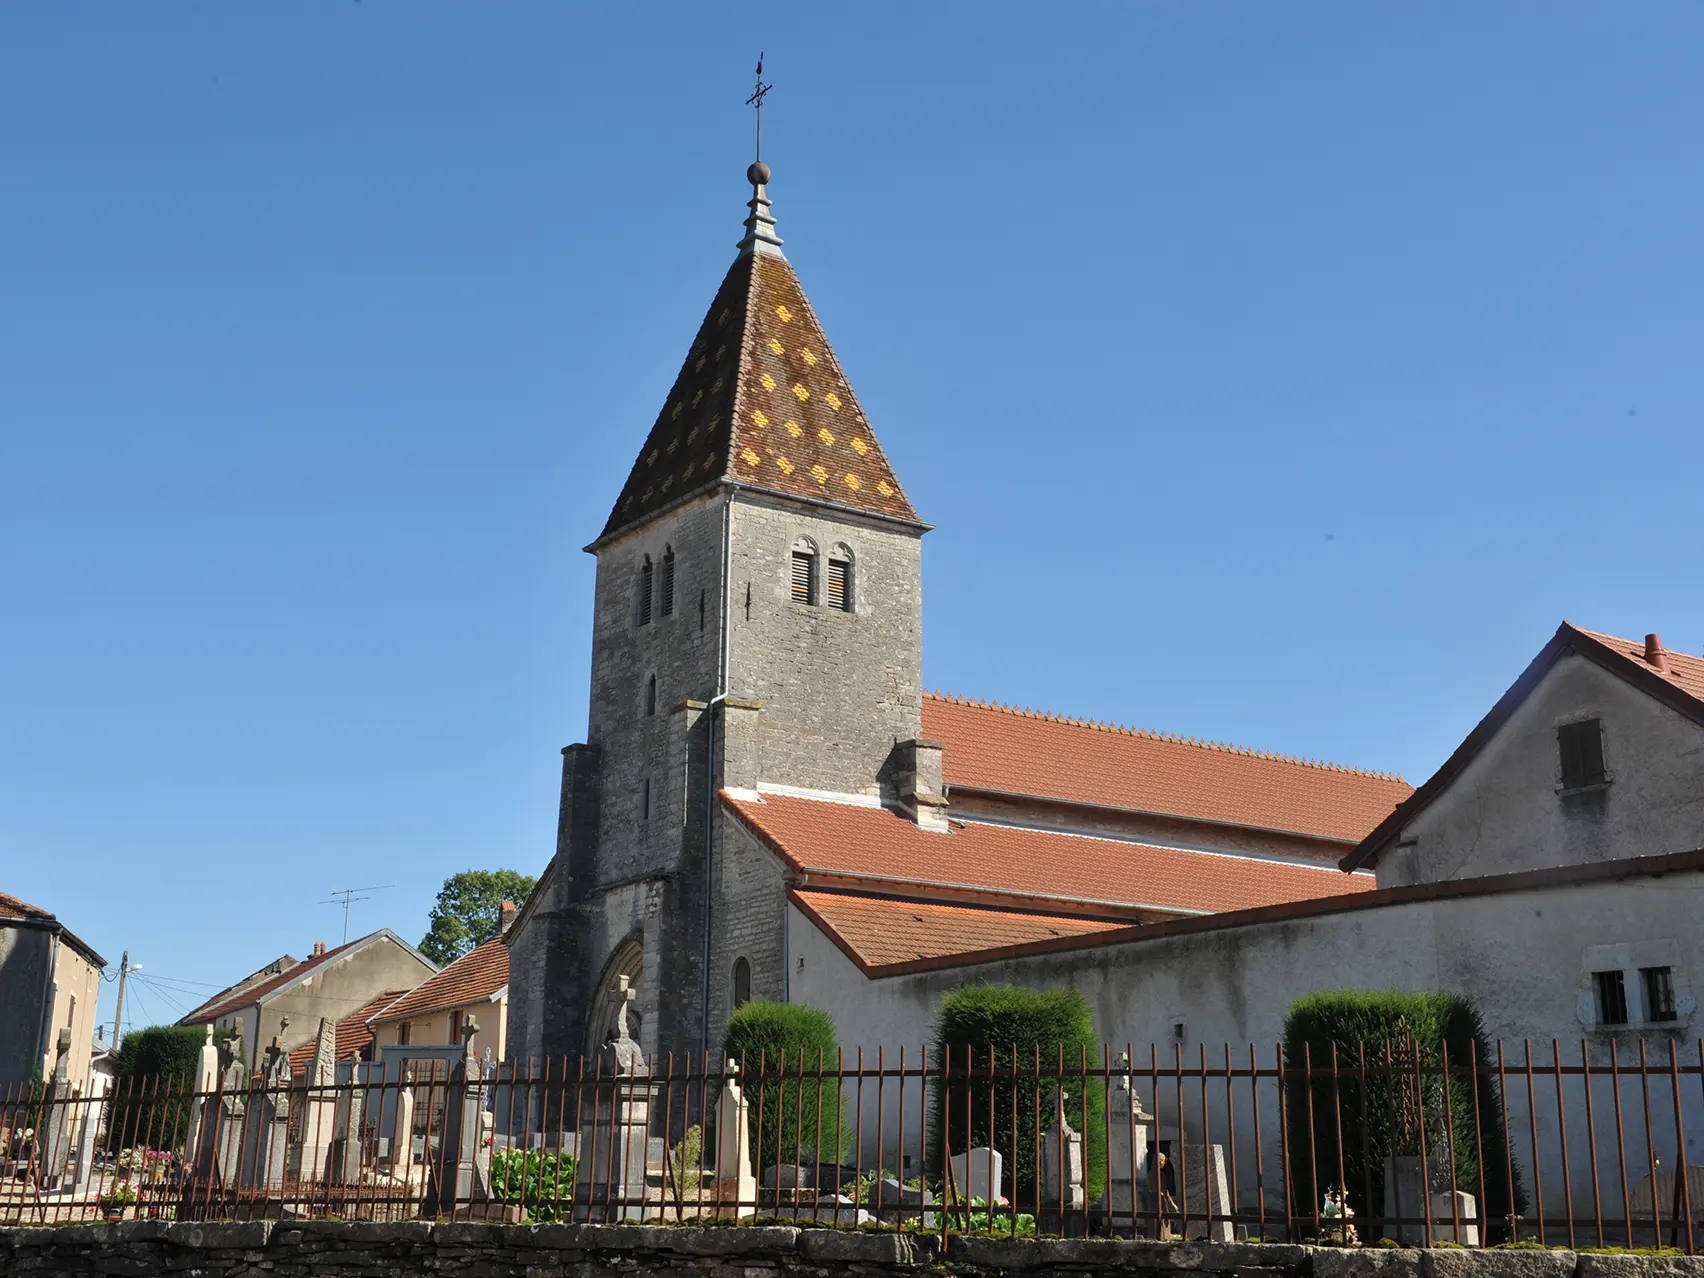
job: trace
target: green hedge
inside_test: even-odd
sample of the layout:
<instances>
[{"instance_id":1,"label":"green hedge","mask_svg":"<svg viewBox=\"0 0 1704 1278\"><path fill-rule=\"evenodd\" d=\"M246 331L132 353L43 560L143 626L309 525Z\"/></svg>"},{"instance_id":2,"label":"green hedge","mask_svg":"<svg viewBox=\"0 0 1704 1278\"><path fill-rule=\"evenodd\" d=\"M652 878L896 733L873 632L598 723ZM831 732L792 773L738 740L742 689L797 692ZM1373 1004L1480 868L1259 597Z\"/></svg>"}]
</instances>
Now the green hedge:
<instances>
[{"instance_id":1,"label":"green hedge","mask_svg":"<svg viewBox=\"0 0 1704 1278\"><path fill-rule=\"evenodd\" d=\"M1526 1209L1527 1199L1517 1166L1512 1185L1496 1074L1484 1069L1496 1059L1476 1008L1465 998L1452 994L1349 990L1317 993L1292 1003L1285 1025L1285 1068L1299 1072L1308 1060L1314 1070L1329 1070L1335 1045L1340 1077L1312 1079L1314 1159L1309 1163L1309 1085L1298 1075L1286 1088L1291 1164L1290 1187L1297 1216L1310 1216L1328 1188L1343 1180L1350 1204L1359 1217L1385 1214L1384 1164L1388 1157L1419 1154L1419 1135L1424 1130L1429 1172L1447 1179L1452 1156L1457 1187L1476 1196L1480 1220L1494 1233L1497 1221ZM1466 1072L1476 1051L1479 1065L1476 1130L1474 1083ZM1448 1049L1448 1123L1442 1062ZM1401 1214L1418 1217L1421 1205L1404 1203ZM1368 1067L1365 1081L1358 1075L1363 1053ZM1487 1164L1482 1178L1478 1162L1482 1149ZM1338 1143L1339 1110L1342 1135L1341 1164Z\"/></svg>"},{"instance_id":2,"label":"green hedge","mask_svg":"<svg viewBox=\"0 0 1704 1278\"><path fill-rule=\"evenodd\" d=\"M842 1098L839 1077L819 1078L818 1069L830 1074L838 1069L838 1046L834 1023L826 1012L809 1006L752 1000L735 1010L728 1023L722 1043L726 1055L740 1063L743 1092L748 1102L753 1151L757 1172L778 1164L791 1166L800 1150L815 1155L820 1163L837 1164L854 1152L847 1146L851 1135L842 1133Z\"/></svg>"},{"instance_id":3,"label":"green hedge","mask_svg":"<svg viewBox=\"0 0 1704 1278\"><path fill-rule=\"evenodd\" d=\"M1065 1072L1101 1071L1105 1062L1087 1001L1073 989L1037 990L1014 986L985 984L965 987L944 996L938 1009L935 1037L936 1062L946 1065L950 1079L933 1084L930 1174L943 1174L947 1143L954 1155L985 1144L1002 1152L1008 1176L1016 1175L1018 1209L1036 1202L1038 1136L1054 1123L1054 1095L1062 1060ZM1072 1080L1065 1081L1067 1120L1083 1134L1087 1196L1092 1203L1104 1193L1107 1163L1104 1077ZM969 1067L973 1072L964 1083L952 1081ZM1011 1074L1014 1048L1019 1062L1015 1081Z\"/></svg>"},{"instance_id":4,"label":"green hedge","mask_svg":"<svg viewBox=\"0 0 1704 1278\"><path fill-rule=\"evenodd\" d=\"M114 1152L125 1146L144 1146L159 1149L181 1149L187 1139L191 1092L205 1035L204 1027L154 1026L130 1032L123 1037L115 1061L115 1095L105 1141Z\"/></svg>"}]
</instances>

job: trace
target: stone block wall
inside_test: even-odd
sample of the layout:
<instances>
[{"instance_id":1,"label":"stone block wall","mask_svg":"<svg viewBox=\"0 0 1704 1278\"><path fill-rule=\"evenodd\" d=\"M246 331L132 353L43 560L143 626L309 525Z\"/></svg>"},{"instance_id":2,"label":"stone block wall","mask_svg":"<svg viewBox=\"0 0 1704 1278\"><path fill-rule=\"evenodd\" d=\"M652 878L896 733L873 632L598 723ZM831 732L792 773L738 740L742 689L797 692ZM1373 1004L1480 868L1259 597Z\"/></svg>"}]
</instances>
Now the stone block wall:
<instances>
[{"instance_id":1,"label":"stone block wall","mask_svg":"<svg viewBox=\"0 0 1704 1278\"><path fill-rule=\"evenodd\" d=\"M1344 1250L1277 1244L1154 1243L1105 1240L1028 1240L911 1234L761 1226L710 1228L585 1225L510 1226L455 1223L252 1222L229 1224L130 1224L0 1229L0 1275L63 1278L189 1273L209 1278L388 1278L442 1272L493 1278L605 1278L642 1273L698 1278L932 1278L954 1273L970 1278L1062 1278L1069 1275L1190 1273L1201 1278L1704 1278L1704 1258L1578 1254L1568 1251L1498 1250Z\"/></svg>"}]
</instances>

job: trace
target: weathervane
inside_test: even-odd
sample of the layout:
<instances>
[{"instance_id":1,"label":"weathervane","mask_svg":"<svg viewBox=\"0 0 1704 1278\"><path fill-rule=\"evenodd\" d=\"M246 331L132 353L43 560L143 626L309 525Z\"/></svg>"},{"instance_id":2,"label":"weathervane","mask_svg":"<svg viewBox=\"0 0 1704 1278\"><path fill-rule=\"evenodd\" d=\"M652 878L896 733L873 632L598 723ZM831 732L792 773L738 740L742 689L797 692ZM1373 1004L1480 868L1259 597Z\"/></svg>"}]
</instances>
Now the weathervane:
<instances>
[{"instance_id":1,"label":"weathervane","mask_svg":"<svg viewBox=\"0 0 1704 1278\"><path fill-rule=\"evenodd\" d=\"M756 69L756 86L752 95L746 100L746 104L754 106L757 118L756 129L756 160L761 163L761 112L764 99L774 86L763 83L763 54L761 50Z\"/></svg>"}]
</instances>

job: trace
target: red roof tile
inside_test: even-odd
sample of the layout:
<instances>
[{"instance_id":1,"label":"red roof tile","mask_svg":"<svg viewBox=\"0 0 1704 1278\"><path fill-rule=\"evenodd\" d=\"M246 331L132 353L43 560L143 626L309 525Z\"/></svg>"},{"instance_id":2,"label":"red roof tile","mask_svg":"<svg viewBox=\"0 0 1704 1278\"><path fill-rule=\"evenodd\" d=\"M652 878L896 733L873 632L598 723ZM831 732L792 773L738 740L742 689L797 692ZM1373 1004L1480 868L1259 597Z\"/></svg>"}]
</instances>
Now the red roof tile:
<instances>
[{"instance_id":1,"label":"red roof tile","mask_svg":"<svg viewBox=\"0 0 1704 1278\"><path fill-rule=\"evenodd\" d=\"M487 1002L509 982L509 956L501 938L493 938L464 955L416 988L369 1018L375 1023L390 1023L477 1003Z\"/></svg>"},{"instance_id":2,"label":"red roof tile","mask_svg":"<svg viewBox=\"0 0 1704 1278\"><path fill-rule=\"evenodd\" d=\"M850 894L804 890L789 894L859 963L870 968L953 955L971 953L1062 937L1120 930L1127 926L1122 920L1098 920Z\"/></svg>"},{"instance_id":3,"label":"red roof tile","mask_svg":"<svg viewBox=\"0 0 1704 1278\"><path fill-rule=\"evenodd\" d=\"M0 918L51 920L54 916L50 913L6 894L0 892Z\"/></svg>"},{"instance_id":4,"label":"red roof tile","mask_svg":"<svg viewBox=\"0 0 1704 1278\"><path fill-rule=\"evenodd\" d=\"M773 794L754 800L723 792L723 802L756 834L797 869L853 882L878 881L932 894L944 890L1038 902L1047 900L1117 906L1130 911L1217 912L1374 889L1371 876L1348 877L1333 867L1316 867L990 824L953 822L951 833L922 830L905 817L879 807Z\"/></svg>"},{"instance_id":5,"label":"red roof tile","mask_svg":"<svg viewBox=\"0 0 1704 1278\"><path fill-rule=\"evenodd\" d=\"M1704 658L1687 653L1665 649L1664 654L1670 669L1666 672L1660 671L1645 661L1645 642L1569 626L1574 631L1595 640L1622 655L1638 662L1640 666L1704 702Z\"/></svg>"},{"instance_id":6,"label":"red roof tile","mask_svg":"<svg viewBox=\"0 0 1704 1278\"><path fill-rule=\"evenodd\" d=\"M370 936L352 941L300 962L266 981L238 989L229 997L211 1005L205 1005L186 1016L179 1024L197 1024L216 1019L220 1016L255 1004L284 986L309 973L347 951L369 940Z\"/></svg>"},{"instance_id":7,"label":"red roof tile","mask_svg":"<svg viewBox=\"0 0 1704 1278\"><path fill-rule=\"evenodd\" d=\"M944 778L947 785L1058 799L1301 834L1343 841L1360 840L1413 791L1400 777L962 699L930 693L923 700L923 737L943 743Z\"/></svg>"},{"instance_id":8,"label":"red roof tile","mask_svg":"<svg viewBox=\"0 0 1704 1278\"><path fill-rule=\"evenodd\" d=\"M370 1017L407 991L389 990L376 996L361 1007L338 1021L335 1026L334 1055L336 1060L347 1060L353 1055L364 1051L373 1040L373 1034L367 1022ZM300 1076L312 1060L317 1043L317 1035L290 1052L289 1059L293 1074Z\"/></svg>"}]
</instances>

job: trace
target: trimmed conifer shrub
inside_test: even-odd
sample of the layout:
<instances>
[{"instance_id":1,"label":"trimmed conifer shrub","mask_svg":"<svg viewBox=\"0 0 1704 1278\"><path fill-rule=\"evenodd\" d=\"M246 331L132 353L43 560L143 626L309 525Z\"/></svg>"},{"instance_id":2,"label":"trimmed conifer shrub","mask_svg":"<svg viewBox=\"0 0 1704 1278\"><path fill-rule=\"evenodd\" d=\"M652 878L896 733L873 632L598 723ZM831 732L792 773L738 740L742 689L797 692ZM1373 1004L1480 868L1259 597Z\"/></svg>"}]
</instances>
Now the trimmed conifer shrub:
<instances>
[{"instance_id":1,"label":"trimmed conifer shrub","mask_svg":"<svg viewBox=\"0 0 1704 1278\"><path fill-rule=\"evenodd\" d=\"M730 1017L723 1039L724 1052L740 1065L742 1087L748 1103L753 1155L759 1172L775 1165L790 1166L805 1153L820 1163L837 1164L852 1153L842 1130L842 1103L836 1031L829 1013L809 1006L757 1000L742 1004Z\"/></svg>"},{"instance_id":2,"label":"trimmed conifer shrub","mask_svg":"<svg viewBox=\"0 0 1704 1278\"><path fill-rule=\"evenodd\" d=\"M1072 989L1039 990L1009 985L982 984L964 987L945 996L938 1009L931 1074L944 1065L946 1078L937 1077L933 1085L930 1169L944 1173L946 1156L986 1145L1002 1153L1007 1176L1016 1175L1017 1209L1026 1210L1037 1201L1039 1135L1054 1125L1054 1094L1063 1066L1066 1118L1082 1134L1088 1201L1096 1201L1105 1190L1107 1164L1103 1046L1097 1038L1088 1002Z\"/></svg>"},{"instance_id":3,"label":"trimmed conifer shrub","mask_svg":"<svg viewBox=\"0 0 1704 1278\"><path fill-rule=\"evenodd\" d=\"M1315 993L1293 1003L1285 1021L1285 1066L1296 1073L1286 1084L1293 1210L1305 1217L1339 1181L1356 1216L1381 1216L1387 1211L1384 1170L1388 1157L1417 1157L1423 1147L1434 1182L1447 1183L1452 1165L1457 1188L1475 1195L1480 1220L1494 1238L1499 1220L1526 1210L1526 1193L1504 1138L1503 1116L1496 1073L1485 1069L1497 1060L1476 1008L1463 996L1442 993L1350 990ZM1420 1216L1421 1204L1402 1203L1402 1216ZM1306 1081L1299 1074L1306 1064L1326 1075ZM1475 1059L1480 1069L1476 1090L1470 1067ZM1329 1077L1335 1046L1338 1077Z\"/></svg>"}]
</instances>

